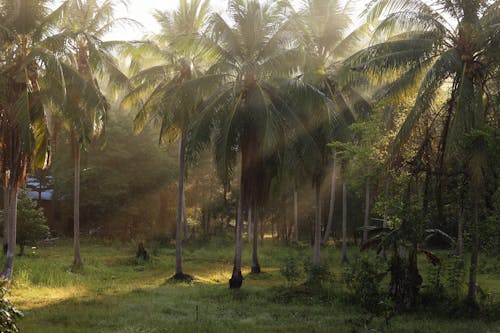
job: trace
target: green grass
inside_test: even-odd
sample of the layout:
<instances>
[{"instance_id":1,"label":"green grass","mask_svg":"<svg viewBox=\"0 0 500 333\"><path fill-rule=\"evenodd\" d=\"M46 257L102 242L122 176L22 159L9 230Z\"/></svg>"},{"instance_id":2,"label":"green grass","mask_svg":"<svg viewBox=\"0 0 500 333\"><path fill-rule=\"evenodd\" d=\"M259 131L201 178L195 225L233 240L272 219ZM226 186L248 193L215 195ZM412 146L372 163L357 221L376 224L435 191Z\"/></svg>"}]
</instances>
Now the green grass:
<instances>
[{"instance_id":1,"label":"green grass","mask_svg":"<svg viewBox=\"0 0 500 333\"><path fill-rule=\"evenodd\" d=\"M139 263L134 260L135 248L133 244L94 242L87 240L82 243L83 270L77 273L71 272L72 249L70 240L40 247L25 257L17 257L15 263L15 275L10 297L15 306L26 314L20 323L22 332L36 333L79 332L122 332L126 333L195 332L364 332L362 326L370 316L357 306L346 301L344 286L340 282L341 268L339 251L332 247L322 249L322 259L331 263L336 282L317 293L300 293L284 286L289 285L280 274L279 268L290 254L303 259L309 258L311 250L308 245L289 247L276 245L267 240L261 248L260 260L264 273L259 276L249 275L250 247L245 248L244 286L240 291L229 290L228 285L232 264L233 246L229 243L187 244L184 248L184 270L197 278L190 284L169 282L168 278L174 273L174 248L156 248L151 244L145 244L152 257L152 263ZM500 320L450 319L423 309L417 313L393 317L387 327L382 319L373 319L367 327L386 332L500 332ZM500 276L495 268L498 262L492 259L483 265L484 274L479 275L479 281L498 302L500 288ZM422 262L422 272L426 272L426 263ZM358 251L350 249L351 258Z\"/></svg>"}]
</instances>

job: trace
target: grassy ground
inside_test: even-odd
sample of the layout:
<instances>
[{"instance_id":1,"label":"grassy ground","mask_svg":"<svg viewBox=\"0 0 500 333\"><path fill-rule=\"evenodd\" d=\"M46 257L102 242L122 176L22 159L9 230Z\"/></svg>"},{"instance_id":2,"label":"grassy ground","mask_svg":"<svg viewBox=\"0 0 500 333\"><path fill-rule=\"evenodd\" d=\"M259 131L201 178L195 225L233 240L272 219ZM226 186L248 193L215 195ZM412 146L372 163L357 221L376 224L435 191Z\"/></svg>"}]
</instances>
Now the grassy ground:
<instances>
[{"instance_id":1,"label":"grassy ground","mask_svg":"<svg viewBox=\"0 0 500 333\"><path fill-rule=\"evenodd\" d=\"M20 323L22 332L36 333L99 332L149 333L176 332L365 332L364 324L370 316L359 307L346 302L344 287L340 282L341 271L339 251L331 247L322 249L322 259L331 263L336 282L318 294L301 293L294 296L278 269L290 253L297 257L308 258L311 251L308 246L292 247L273 245L270 240L262 245L260 261L264 272L258 276L249 275L249 267L245 265L243 289L231 292L228 287L233 249L230 243L187 244L183 250L185 272L195 275L196 280L190 284L169 282L168 278L174 271L174 248L156 248L151 244L145 244L153 258L149 263L137 262L134 257L135 246L131 244L93 242L86 240L82 245L83 271L76 273L71 272L72 250L70 241L62 241L42 246L23 257L16 258L14 283L10 297L12 302L26 314ZM500 319L494 320L449 319L424 310L416 314L392 317L387 327L382 319L374 319L366 325L375 332L500 332ZM495 269L498 261L483 266L485 274L479 275L479 282L498 301L500 294L500 277ZM245 249L244 263L250 264L250 247ZM351 257L357 250L351 249Z\"/></svg>"}]
</instances>

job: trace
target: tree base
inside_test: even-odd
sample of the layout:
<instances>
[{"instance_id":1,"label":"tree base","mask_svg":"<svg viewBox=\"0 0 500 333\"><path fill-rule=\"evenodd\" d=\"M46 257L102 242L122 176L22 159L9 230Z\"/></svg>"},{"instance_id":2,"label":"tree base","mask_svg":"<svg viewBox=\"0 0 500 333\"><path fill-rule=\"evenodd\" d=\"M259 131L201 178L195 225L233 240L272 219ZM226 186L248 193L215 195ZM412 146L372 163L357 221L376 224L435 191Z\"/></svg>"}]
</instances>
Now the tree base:
<instances>
[{"instance_id":1,"label":"tree base","mask_svg":"<svg viewBox=\"0 0 500 333\"><path fill-rule=\"evenodd\" d=\"M71 267L71 272L75 273L79 273L83 271L83 263L81 261L79 262L74 261Z\"/></svg>"},{"instance_id":2,"label":"tree base","mask_svg":"<svg viewBox=\"0 0 500 333\"><path fill-rule=\"evenodd\" d=\"M234 272L233 270L233 274L230 280L229 281L229 285L230 289L240 289L242 285L243 281L243 277L240 271Z\"/></svg>"},{"instance_id":3,"label":"tree base","mask_svg":"<svg viewBox=\"0 0 500 333\"><path fill-rule=\"evenodd\" d=\"M251 273L253 274L257 274L261 273L261 269L259 264L255 265L254 264L251 268Z\"/></svg>"},{"instance_id":4,"label":"tree base","mask_svg":"<svg viewBox=\"0 0 500 333\"><path fill-rule=\"evenodd\" d=\"M194 280L194 278L192 275L183 273L181 272L182 273L177 273L172 276L169 280L179 282L190 282Z\"/></svg>"}]
</instances>

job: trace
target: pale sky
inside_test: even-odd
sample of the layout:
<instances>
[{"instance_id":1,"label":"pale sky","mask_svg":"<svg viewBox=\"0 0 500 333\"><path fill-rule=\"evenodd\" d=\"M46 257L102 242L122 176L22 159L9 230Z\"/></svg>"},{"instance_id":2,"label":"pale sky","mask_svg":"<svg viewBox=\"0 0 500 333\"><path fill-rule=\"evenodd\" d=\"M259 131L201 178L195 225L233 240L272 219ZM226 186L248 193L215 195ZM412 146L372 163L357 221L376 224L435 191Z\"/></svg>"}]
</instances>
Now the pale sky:
<instances>
[{"instance_id":1,"label":"pale sky","mask_svg":"<svg viewBox=\"0 0 500 333\"><path fill-rule=\"evenodd\" d=\"M141 23L145 27L141 28L139 27L117 26L112 33L110 33L108 38L114 40L137 40L142 38L146 33L157 32L159 27L152 15L153 11L156 9L163 11L168 10L172 10L178 7L179 1L177 0L129 0L128 9L121 5L117 6L115 14L115 18L125 17L133 19ZM227 0L211 0L210 3L213 10L220 12L224 12L227 5Z\"/></svg>"},{"instance_id":2,"label":"pale sky","mask_svg":"<svg viewBox=\"0 0 500 333\"><path fill-rule=\"evenodd\" d=\"M158 32L159 27L152 15L152 12L156 9L163 11L168 10L172 10L178 7L179 0L129 0L128 9L121 5L116 6L115 18L126 17L133 19L141 23L145 27L125 26L117 25L112 33L108 35L107 39L112 40L140 40L145 34L153 32ZM212 9L223 14L227 7L228 0L211 0L210 3ZM369 0L356 0L351 2L360 10ZM300 2L300 0L292 0L292 3L296 4ZM356 18L352 19L356 22Z\"/></svg>"}]
</instances>

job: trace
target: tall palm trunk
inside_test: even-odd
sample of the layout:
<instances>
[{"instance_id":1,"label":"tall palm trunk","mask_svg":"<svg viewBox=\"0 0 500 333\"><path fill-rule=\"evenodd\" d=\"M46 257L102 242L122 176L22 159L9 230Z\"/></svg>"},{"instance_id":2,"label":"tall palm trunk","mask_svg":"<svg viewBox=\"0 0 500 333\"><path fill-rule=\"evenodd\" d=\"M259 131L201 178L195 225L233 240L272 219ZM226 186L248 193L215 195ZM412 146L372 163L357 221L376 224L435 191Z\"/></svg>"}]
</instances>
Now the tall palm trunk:
<instances>
[{"instance_id":1,"label":"tall palm trunk","mask_svg":"<svg viewBox=\"0 0 500 333\"><path fill-rule=\"evenodd\" d=\"M183 201L182 214L182 218L184 238L185 241L189 240L190 236L189 226L187 218L186 202L185 197L185 192L183 189Z\"/></svg>"},{"instance_id":2,"label":"tall palm trunk","mask_svg":"<svg viewBox=\"0 0 500 333\"><path fill-rule=\"evenodd\" d=\"M316 216L314 232L314 236L313 257L313 266L318 266L320 263L320 256L321 234L321 194L320 192L321 182L317 181L315 185L316 195Z\"/></svg>"},{"instance_id":3,"label":"tall palm trunk","mask_svg":"<svg viewBox=\"0 0 500 333\"><path fill-rule=\"evenodd\" d=\"M8 241L6 260L3 268L0 277L7 280L11 280L13 273L13 265L16 247L16 233L17 211L17 199L18 189L17 185L9 185L8 190L9 194L8 213L8 220L4 221L8 226L7 243Z\"/></svg>"},{"instance_id":4,"label":"tall palm trunk","mask_svg":"<svg viewBox=\"0 0 500 333\"><path fill-rule=\"evenodd\" d=\"M342 257L341 262L344 264L349 262L347 255L347 189L345 180L343 181L342 190Z\"/></svg>"},{"instance_id":5,"label":"tall palm trunk","mask_svg":"<svg viewBox=\"0 0 500 333\"><path fill-rule=\"evenodd\" d=\"M231 279L229 281L229 285L231 289L238 289L242 286L243 278L241 271L242 255L242 224L243 216L242 212L243 190L244 189L240 188L240 197L238 202L238 206L236 224L236 231L235 252L234 263L232 275Z\"/></svg>"},{"instance_id":6,"label":"tall palm trunk","mask_svg":"<svg viewBox=\"0 0 500 333\"><path fill-rule=\"evenodd\" d=\"M297 243L298 243L298 232L299 234L298 227L298 196L297 189L295 189L294 192L294 242Z\"/></svg>"},{"instance_id":7,"label":"tall palm trunk","mask_svg":"<svg viewBox=\"0 0 500 333\"><path fill-rule=\"evenodd\" d=\"M3 228L3 251L4 255L7 254L8 245L9 225L8 220L9 222L9 190L7 184L6 185L4 181L3 190L3 217L4 221Z\"/></svg>"},{"instance_id":8,"label":"tall palm trunk","mask_svg":"<svg viewBox=\"0 0 500 333\"><path fill-rule=\"evenodd\" d=\"M477 270L479 250L479 192L474 195L472 227L473 232L472 237L472 248L470 268L469 275L469 281L467 299L468 303L474 304L476 300L477 284Z\"/></svg>"},{"instance_id":9,"label":"tall palm trunk","mask_svg":"<svg viewBox=\"0 0 500 333\"><path fill-rule=\"evenodd\" d=\"M179 278L183 278L182 261L182 226L184 214L184 184L185 162L185 156L184 139L183 134L180 135L178 146L178 160L179 165L178 182L178 205L177 210L176 233L176 263L175 276L173 277Z\"/></svg>"},{"instance_id":10,"label":"tall palm trunk","mask_svg":"<svg viewBox=\"0 0 500 333\"><path fill-rule=\"evenodd\" d=\"M365 206L364 223L363 238L363 242L366 242L368 239L368 230L366 229L369 225L369 221L370 201L370 187L369 180L366 181L365 194Z\"/></svg>"},{"instance_id":11,"label":"tall palm trunk","mask_svg":"<svg viewBox=\"0 0 500 333\"><path fill-rule=\"evenodd\" d=\"M330 198L330 202L328 220L323 240L323 244L327 245L326 244L328 240L330 235L333 222L334 207L335 199L336 177L336 163L337 165L336 155L334 151L333 169L332 172L331 185Z\"/></svg>"},{"instance_id":12,"label":"tall palm trunk","mask_svg":"<svg viewBox=\"0 0 500 333\"><path fill-rule=\"evenodd\" d=\"M247 242L250 243L252 238L251 236L252 230L252 209L249 209L248 212L247 235Z\"/></svg>"},{"instance_id":13,"label":"tall palm trunk","mask_svg":"<svg viewBox=\"0 0 500 333\"><path fill-rule=\"evenodd\" d=\"M79 213L80 191L80 147L78 143L73 136L73 151L74 173L74 227L73 225L74 233L74 256L73 265L78 266L82 265L80 250L80 226Z\"/></svg>"},{"instance_id":14,"label":"tall palm trunk","mask_svg":"<svg viewBox=\"0 0 500 333\"><path fill-rule=\"evenodd\" d=\"M255 274L257 274L261 272L260 263L259 265L258 256L258 232L259 216L258 211L255 207L254 211L253 228L253 238L252 259L252 263L251 272Z\"/></svg>"}]
</instances>

